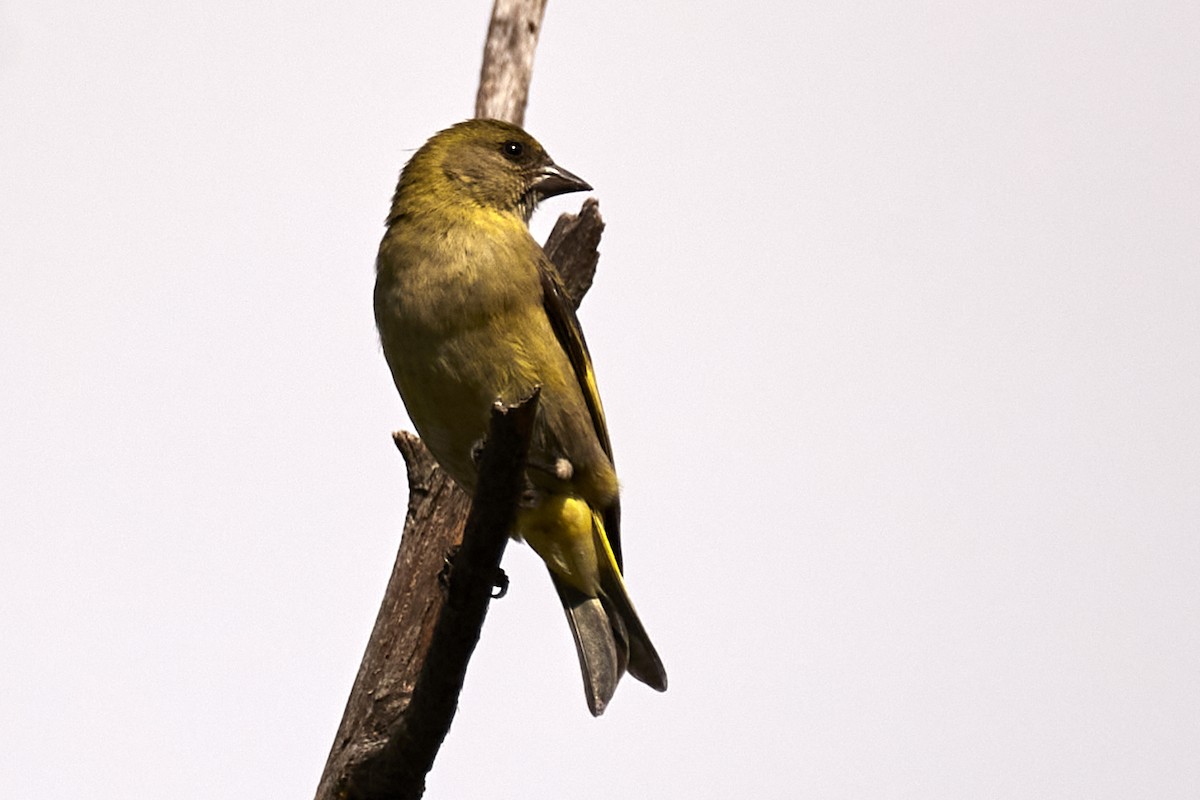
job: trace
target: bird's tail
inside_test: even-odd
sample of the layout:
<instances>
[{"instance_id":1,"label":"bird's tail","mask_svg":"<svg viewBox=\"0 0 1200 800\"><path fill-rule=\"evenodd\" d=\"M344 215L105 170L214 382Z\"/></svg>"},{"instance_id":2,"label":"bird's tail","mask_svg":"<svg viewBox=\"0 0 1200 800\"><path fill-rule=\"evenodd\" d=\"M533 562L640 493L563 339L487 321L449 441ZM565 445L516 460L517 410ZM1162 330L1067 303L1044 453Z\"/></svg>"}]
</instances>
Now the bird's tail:
<instances>
[{"instance_id":1,"label":"bird's tail","mask_svg":"<svg viewBox=\"0 0 1200 800\"><path fill-rule=\"evenodd\" d=\"M631 602L599 514L592 512L592 535L599 568L599 596L591 596L574 587L552 570L551 575L562 602L575 640L590 711L596 717L603 712L625 672L658 691L666 691L667 677L661 661Z\"/></svg>"}]
</instances>

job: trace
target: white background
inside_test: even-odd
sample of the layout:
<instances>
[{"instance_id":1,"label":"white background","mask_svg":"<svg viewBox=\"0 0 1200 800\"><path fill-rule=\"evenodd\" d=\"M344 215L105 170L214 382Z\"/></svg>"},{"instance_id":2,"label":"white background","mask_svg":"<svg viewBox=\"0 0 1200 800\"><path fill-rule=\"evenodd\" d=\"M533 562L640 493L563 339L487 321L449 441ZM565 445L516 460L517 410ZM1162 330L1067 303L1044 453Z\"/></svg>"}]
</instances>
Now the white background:
<instances>
[{"instance_id":1,"label":"white background","mask_svg":"<svg viewBox=\"0 0 1200 800\"><path fill-rule=\"evenodd\" d=\"M568 630L541 564L524 546L509 548L510 597L492 606L453 728L430 778L428 798L1197 798L1200 790L1200 9L1194 2L555 3L547 11L526 124L561 164L592 182L608 224L598 280L582 308L624 483L624 539L630 589L671 673L665 696L626 681L603 719L588 716ZM391 568L406 502L403 467L388 434L409 425L377 347L370 302L375 251L399 167L431 133L471 114L488 2L283 3L8 0L0 4L0 780L7 798L308 798L314 791ZM580 196L551 201L534 221L539 238Z\"/></svg>"}]
</instances>

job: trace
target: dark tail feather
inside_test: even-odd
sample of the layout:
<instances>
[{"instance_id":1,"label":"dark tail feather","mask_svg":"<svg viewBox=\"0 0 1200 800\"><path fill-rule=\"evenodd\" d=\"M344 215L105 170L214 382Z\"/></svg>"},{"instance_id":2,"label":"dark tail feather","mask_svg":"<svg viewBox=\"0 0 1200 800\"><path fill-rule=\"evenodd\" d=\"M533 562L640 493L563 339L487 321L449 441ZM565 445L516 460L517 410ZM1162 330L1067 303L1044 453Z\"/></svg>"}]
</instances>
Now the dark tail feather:
<instances>
[{"instance_id":1,"label":"dark tail feather","mask_svg":"<svg viewBox=\"0 0 1200 800\"><path fill-rule=\"evenodd\" d=\"M617 685L627 666L628 650L614 634L613 625L600 600L578 591L551 572L551 576L566 613L576 645L589 709L593 716L601 715L614 694Z\"/></svg>"},{"instance_id":2,"label":"dark tail feather","mask_svg":"<svg viewBox=\"0 0 1200 800\"><path fill-rule=\"evenodd\" d=\"M602 597L612 619L619 624L613 625L614 632L621 641L617 648L627 652L627 668L630 675L659 692L667 690L667 676L663 664L637 614L614 563L614 569L601 571Z\"/></svg>"},{"instance_id":3,"label":"dark tail feather","mask_svg":"<svg viewBox=\"0 0 1200 800\"><path fill-rule=\"evenodd\" d=\"M599 515L593 513L593 533L598 561L599 597L592 596L574 588L551 570L551 577L562 602L575 640L589 708L594 717L602 714L626 671L635 678L660 692L667 689L667 676L661 661L631 602L614 555L608 541Z\"/></svg>"},{"instance_id":4,"label":"dark tail feather","mask_svg":"<svg viewBox=\"0 0 1200 800\"><path fill-rule=\"evenodd\" d=\"M667 689L667 676L663 665L632 603L624 583L619 565L606 535L601 517L593 512L593 537L599 563L600 598L612 624L611 628L630 675L654 689L661 692Z\"/></svg>"}]
</instances>

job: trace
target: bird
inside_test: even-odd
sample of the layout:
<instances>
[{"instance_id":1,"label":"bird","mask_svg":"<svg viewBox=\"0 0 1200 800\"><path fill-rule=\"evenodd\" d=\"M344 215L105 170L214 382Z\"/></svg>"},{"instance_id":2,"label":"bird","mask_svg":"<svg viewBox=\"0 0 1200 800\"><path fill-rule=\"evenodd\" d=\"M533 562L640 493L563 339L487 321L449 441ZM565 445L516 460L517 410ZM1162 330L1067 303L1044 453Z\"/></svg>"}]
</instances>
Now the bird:
<instances>
[{"instance_id":1,"label":"bird","mask_svg":"<svg viewBox=\"0 0 1200 800\"><path fill-rule=\"evenodd\" d=\"M383 354L412 423L439 465L469 493L476 487L478 454L495 404L512 405L540 392L525 474L526 485L510 535L529 544L547 566L572 630L591 715L603 714L625 672L658 691L667 690L666 670L634 607L625 584L620 539L619 489L610 439L588 347L560 275L529 231L528 222L540 200L557 195L593 189L587 182L555 164L540 143L520 127L502 120L475 118L439 131L414 153L401 172L377 258L374 309Z\"/></svg>"}]
</instances>

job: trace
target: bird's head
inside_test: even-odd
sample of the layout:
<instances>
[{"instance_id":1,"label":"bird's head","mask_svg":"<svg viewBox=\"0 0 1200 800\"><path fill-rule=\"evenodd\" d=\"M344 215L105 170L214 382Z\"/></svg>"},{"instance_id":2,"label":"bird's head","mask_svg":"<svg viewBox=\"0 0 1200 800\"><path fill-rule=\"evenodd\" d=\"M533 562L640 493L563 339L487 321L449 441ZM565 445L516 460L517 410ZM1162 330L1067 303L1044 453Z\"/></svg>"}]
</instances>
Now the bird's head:
<instances>
[{"instance_id":1,"label":"bird's head","mask_svg":"<svg viewBox=\"0 0 1200 800\"><path fill-rule=\"evenodd\" d=\"M570 192L591 190L591 186L578 177L556 165L540 144L520 127L503 121L488 119L471 119L435 134L413 157L405 168L396 200L406 199L401 195L437 196L439 203L469 204L517 214L527 221L538 203L545 198Z\"/></svg>"}]
</instances>

